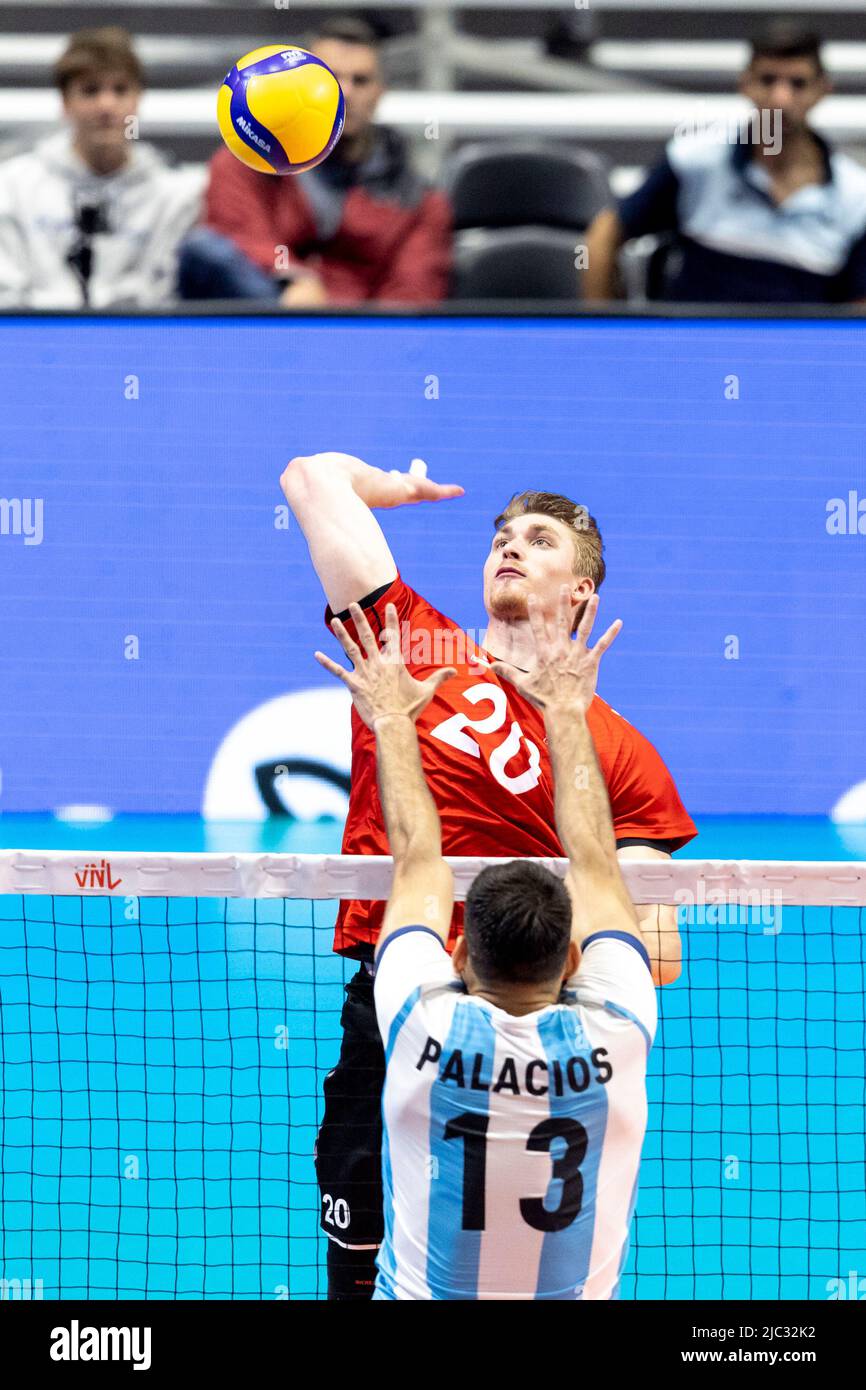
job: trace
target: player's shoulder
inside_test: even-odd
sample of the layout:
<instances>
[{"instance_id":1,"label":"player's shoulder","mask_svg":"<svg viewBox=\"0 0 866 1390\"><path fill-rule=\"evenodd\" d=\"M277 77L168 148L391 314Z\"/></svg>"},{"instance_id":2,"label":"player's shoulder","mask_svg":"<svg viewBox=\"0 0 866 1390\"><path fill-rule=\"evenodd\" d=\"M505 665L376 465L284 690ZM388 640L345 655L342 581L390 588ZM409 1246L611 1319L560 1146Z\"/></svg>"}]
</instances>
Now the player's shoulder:
<instances>
[{"instance_id":1,"label":"player's shoulder","mask_svg":"<svg viewBox=\"0 0 866 1390\"><path fill-rule=\"evenodd\" d=\"M470 662L480 650L471 631L466 631L458 622L438 608L430 600L406 583L399 573L388 590L377 601L376 608L383 620L387 603L394 603L401 626L401 651L405 664L412 670L450 666L477 675L477 667Z\"/></svg>"},{"instance_id":2,"label":"player's shoulder","mask_svg":"<svg viewBox=\"0 0 866 1390\"><path fill-rule=\"evenodd\" d=\"M430 618L450 627L456 627L460 625L439 609L424 595L407 583L399 571L394 583L395 591L404 592L416 609L427 614Z\"/></svg>"},{"instance_id":3,"label":"player's shoulder","mask_svg":"<svg viewBox=\"0 0 866 1390\"><path fill-rule=\"evenodd\" d=\"M446 621L450 621L426 596L406 581L399 571L393 585L395 591L404 594L410 600L414 607Z\"/></svg>"},{"instance_id":4,"label":"player's shoulder","mask_svg":"<svg viewBox=\"0 0 866 1390\"><path fill-rule=\"evenodd\" d=\"M597 695L593 699L587 714L587 722L595 739L596 731L602 731L612 744L637 751L646 751L655 752L654 746L649 738L644 734L622 714Z\"/></svg>"},{"instance_id":5,"label":"player's shoulder","mask_svg":"<svg viewBox=\"0 0 866 1390\"><path fill-rule=\"evenodd\" d=\"M399 1036L411 1038L427 1033L435 1022L439 1032L447 1031L453 1011L465 991L462 980L454 973L453 964L440 939L428 927L405 927L395 932L387 938L376 955L373 985L377 1014L387 1056L391 1053Z\"/></svg>"},{"instance_id":6,"label":"player's shoulder","mask_svg":"<svg viewBox=\"0 0 866 1390\"><path fill-rule=\"evenodd\" d=\"M562 1001L568 1007L579 1010L601 1010L611 1025L628 1032L627 1024L636 1026L648 1049L652 1044L657 1024L657 999L648 956L644 946L628 933L605 931L587 939L580 967L563 992Z\"/></svg>"},{"instance_id":7,"label":"player's shoulder","mask_svg":"<svg viewBox=\"0 0 866 1390\"><path fill-rule=\"evenodd\" d=\"M611 727L618 727L623 725L632 728L628 720L599 696L595 694L590 705L587 717L589 721L595 720Z\"/></svg>"},{"instance_id":8,"label":"player's shoulder","mask_svg":"<svg viewBox=\"0 0 866 1390\"><path fill-rule=\"evenodd\" d=\"M648 741L629 720L596 694L591 702L587 715L587 723L599 754L605 751L613 754L617 754L648 746Z\"/></svg>"},{"instance_id":9,"label":"player's shoulder","mask_svg":"<svg viewBox=\"0 0 866 1390\"><path fill-rule=\"evenodd\" d=\"M441 937L428 926L419 924L403 926L387 935L376 951L374 967L374 992L401 988L403 983L411 980L414 999L419 999L440 988L462 983L454 973L451 958L444 946Z\"/></svg>"},{"instance_id":10,"label":"player's shoulder","mask_svg":"<svg viewBox=\"0 0 866 1390\"><path fill-rule=\"evenodd\" d=\"M448 965L436 966L419 979L413 979L399 1011L404 1021L412 1016L425 1014L432 1008L445 1004L452 1009L462 1002L472 1000L460 978L453 974L449 961ZM374 997L378 999L386 992L393 1000L407 982L398 966L396 972L392 970L377 970L374 980Z\"/></svg>"},{"instance_id":11,"label":"player's shoulder","mask_svg":"<svg viewBox=\"0 0 866 1390\"><path fill-rule=\"evenodd\" d=\"M395 607L402 625L401 638L404 660L407 659L406 643L411 639L412 630L424 621L440 620L446 621L425 598L409 585L398 571L394 577L375 589L360 596L357 600L376 636L384 630L386 609L390 604ZM350 634L355 635L348 607L335 613L330 604L325 607L324 621L328 627L336 616L349 628ZM411 619L411 626L406 626L406 619Z\"/></svg>"}]
</instances>

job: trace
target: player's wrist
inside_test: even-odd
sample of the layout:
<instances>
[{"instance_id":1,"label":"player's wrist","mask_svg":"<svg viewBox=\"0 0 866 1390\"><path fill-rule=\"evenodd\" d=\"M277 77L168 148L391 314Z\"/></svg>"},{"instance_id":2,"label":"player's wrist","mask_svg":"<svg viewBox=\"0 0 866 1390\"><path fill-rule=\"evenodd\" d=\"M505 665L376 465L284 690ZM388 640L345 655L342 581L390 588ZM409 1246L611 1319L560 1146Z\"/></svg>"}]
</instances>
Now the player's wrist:
<instances>
[{"instance_id":1,"label":"player's wrist","mask_svg":"<svg viewBox=\"0 0 866 1390\"><path fill-rule=\"evenodd\" d=\"M415 721L412 715L404 711L388 711L375 715L372 720L371 726L376 733L380 725L389 721L407 721L414 726Z\"/></svg>"},{"instance_id":2,"label":"player's wrist","mask_svg":"<svg viewBox=\"0 0 866 1390\"><path fill-rule=\"evenodd\" d=\"M359 466L354 469L351 475L352 486L359 497L370 508L395 506L393 481L388 473L379 467L358 461Z\"/></svg>"},{"instance_id":3,"label":"player's wrist","mask_svg":"<svg viewBox=\"0 0 866 1390\"><path fill-rule=\"evenodd\" d=\"M572 696L562 697L545 702L544 715L546 721L552 721L567 720L571 721L585 719L588 707L585 701Z\"/></svg>"}]
</instances>

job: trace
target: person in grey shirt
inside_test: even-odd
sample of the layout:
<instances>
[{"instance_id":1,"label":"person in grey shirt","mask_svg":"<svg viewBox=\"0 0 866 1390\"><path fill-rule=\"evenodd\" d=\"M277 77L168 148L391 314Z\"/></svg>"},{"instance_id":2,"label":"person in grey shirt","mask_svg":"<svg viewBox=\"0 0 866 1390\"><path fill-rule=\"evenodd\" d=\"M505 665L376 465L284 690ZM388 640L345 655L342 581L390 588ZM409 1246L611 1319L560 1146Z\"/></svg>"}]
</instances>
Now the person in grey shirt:
<instances>
[{"instance_id":1,"label":"person in grey shirt","mask_svg":"<svg viewBox=\"0 0 866 1390\"><path fill-rule=\"evenodd\" d=\"M199 215L204 179L203 170L172 168L154 148L138 140L137 110L144 85L143 69L124 29L109 27L76 33L55 67L55 77L62 99L67 128L49 135L29 151L13 155L0 164L0 306L59 308L160 305L174 299L179 244Z\"/></svg>"}]
</instances>

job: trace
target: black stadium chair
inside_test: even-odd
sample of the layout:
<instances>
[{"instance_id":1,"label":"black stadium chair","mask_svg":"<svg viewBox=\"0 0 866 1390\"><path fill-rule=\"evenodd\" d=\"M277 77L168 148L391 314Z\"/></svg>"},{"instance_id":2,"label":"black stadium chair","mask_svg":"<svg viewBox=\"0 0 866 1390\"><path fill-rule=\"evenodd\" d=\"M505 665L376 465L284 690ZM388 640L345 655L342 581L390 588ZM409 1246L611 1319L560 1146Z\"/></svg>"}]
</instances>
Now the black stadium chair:
<instances>
[{"instance_id":1,"label":"black stadium chair","mask_svg":"<svg viewBox=\"0 0 866 1390\"><path fill-rule=\"evenodd\" d=\"M456 231L471 228L500 228L532 225L582 230L612 200L605 167L598 157L587 151L519 143L508 145L476 143L462 148L452 163L446 184L454 211Z\"/></svg>"},{"instance_id":2,"label":"black stadium chair","mask_svg":"<svg viewBox=\"0 0 866 1390\"><path fill-rule=\"evenodd\" d=\"M603 163L594 155L582 150L558 149L521 143L510 145L473 144L460 151L452 163L447 183L455 218L454 267L451 296L455 299L575 299L578 294L579 275L575 263L582 233L599 210L610 205L612 198Z\"/></svg>"},{"instance_id":3,"label":"black stadium chair","mask_svg":"<svg viewBox=\"0 0 866 1390\"><path fill-rule=\"evenodd\" d=\"M455 239L452 299L574 299L577 294L578 275L575 264L578 235L574 231L534 226L500 229L474 229L461 232Z\"/></svg>"}]
</instances>

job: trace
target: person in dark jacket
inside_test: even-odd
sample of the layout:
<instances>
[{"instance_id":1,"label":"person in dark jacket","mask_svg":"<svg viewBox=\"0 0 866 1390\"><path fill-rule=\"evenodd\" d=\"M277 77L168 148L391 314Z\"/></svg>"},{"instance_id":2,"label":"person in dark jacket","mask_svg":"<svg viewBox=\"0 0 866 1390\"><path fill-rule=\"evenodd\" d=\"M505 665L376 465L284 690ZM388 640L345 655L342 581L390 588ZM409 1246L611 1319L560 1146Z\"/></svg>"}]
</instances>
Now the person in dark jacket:
<instances>
[{"instance_id":1,"label":"person in dark jacket","mask_svg":"<svg viewBox=\"0 0 866 1390\"><path fill-rule=\"evenodd\" d=\"M180 290L183 298L271 298L286 306L348 305L365 301L421 303L438 301L446 296L450 266L451 210L445 194L430 187L411 167L405 143L399 133L372 120L384 86L375 36L368 24L356 19L331 19L306 44L335 72L347 100L344 132L333 154L314 170L281 177L249 170L224 147L212 158L203 223L188 239L181 261Z\"/></svg>"}]
</instances>

